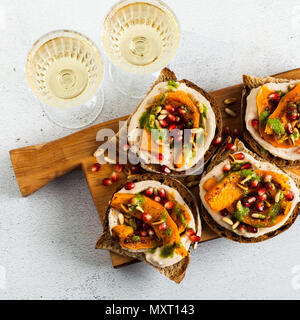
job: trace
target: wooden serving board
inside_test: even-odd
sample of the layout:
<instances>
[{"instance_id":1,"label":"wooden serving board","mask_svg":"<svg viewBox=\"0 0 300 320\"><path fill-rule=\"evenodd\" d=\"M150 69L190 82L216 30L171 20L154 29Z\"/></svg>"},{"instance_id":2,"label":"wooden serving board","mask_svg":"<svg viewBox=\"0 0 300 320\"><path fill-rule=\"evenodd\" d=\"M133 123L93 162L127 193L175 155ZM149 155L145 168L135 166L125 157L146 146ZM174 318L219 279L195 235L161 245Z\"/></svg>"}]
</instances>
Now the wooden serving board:
<instances>
[{"instance_id":1,"label":"wooden serving board","mask_svg":"<svg viewBox=\"0 0 300 320\"><path fill-rule=\"evenodd\" d=\"M110 176L114 168L112 165L103 165L100 171L96 173L91 172L90 168L95 162L93 154L101 143L96 141L96 135L99 130L105 128L109 128L118 131L118 125L120 120L126 120L127 116L98 124L65 137L51 142L17 149L9 151L16 177L22 196L26 197L38 190L54 179L63 175L77 168L81 168L84 172L87 182L100 218L102 222L111 196L125 179L123 175L119 183L108 187L102 186L102 180ZM232 128L240 129L240 118L239 116L243 84L239 84L212 92L211 93L223 109L225 108L223 101L228 98L236 98L237 102L229 107L239 115L236 118L229 117L223 110L223 125ZM111 253L111 259L114 267L118 267L137 261L130 258ZM275 76L288 79L300 79L300 68L275 75ZM216 234L212 231L204 224L201 242L217 238ZM290 169L294 173L300 175L300 168Z\"/></svg>"}]
</instances>

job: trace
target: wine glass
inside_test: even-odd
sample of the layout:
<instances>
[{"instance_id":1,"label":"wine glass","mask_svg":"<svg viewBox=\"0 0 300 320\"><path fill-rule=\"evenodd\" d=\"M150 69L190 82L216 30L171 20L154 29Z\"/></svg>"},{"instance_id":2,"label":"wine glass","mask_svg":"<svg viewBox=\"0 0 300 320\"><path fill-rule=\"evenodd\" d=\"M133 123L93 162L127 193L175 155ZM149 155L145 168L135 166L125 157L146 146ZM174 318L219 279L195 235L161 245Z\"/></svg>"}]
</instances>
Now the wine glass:
<instances>
[{"instance_id":1,"label":"wine glass","mask_svg":"<svg viewBox=\"0 0 300 320\"><path fill-rule=\"evenodd\" d=\"M118 3L111 9L104 22L102 37L103 47L113 63L109 67L109 73L113 82L115 87L122 93L131 97L138 98L143 97L148 90L157 75L157 71L167 65L174 55L178 47L180 39L180 29L178 21L173 12L163 2L156 0L144 0L138 1L126 0Z\"/></svg>"},{"instance_id":2,"label":"wine glass","mask_svg":"<svg viewBox=\"0 0 300 320\"><path fill-rule=\"evenodd\" d=\"M30 86L35 95L41 100L43 109L48 118L58 125L62 127L71 129L84 127L96 120L102 109L104 100L104 95L100 86L103 76L102 58L99 51L93 42L88 38L77 32L66 30L57 30L49 33L40 38L33 46L27 58L26 71L27 79Z\"/></svg>"}]
</instances>

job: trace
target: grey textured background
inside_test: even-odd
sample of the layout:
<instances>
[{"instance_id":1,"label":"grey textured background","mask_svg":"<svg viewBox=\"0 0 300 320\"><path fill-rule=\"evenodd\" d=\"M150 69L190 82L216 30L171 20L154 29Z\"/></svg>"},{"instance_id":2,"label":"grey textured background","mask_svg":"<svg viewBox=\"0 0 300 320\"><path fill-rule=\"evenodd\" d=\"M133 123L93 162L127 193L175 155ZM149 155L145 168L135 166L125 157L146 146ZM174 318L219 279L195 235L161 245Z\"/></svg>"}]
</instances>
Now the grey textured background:
<instances>
[{"instance_id":1,"label":"grey textured background","mask_svg":"<svg viewBox=\"0 0 300 320\"><path fill-rule=\"evenodd\" d=\"M100 35L103 18L113 1L85 0L0 0L0 208L0 265L6 269L6 290L0 289L0 299L72 299L102 298L157 299L173 298L190 299L239 299L300 298L300 289L292 288L292 268L300 264L300 221L296 222L290 231L264 243L248 245L237 244L221 239L201 244L193 254L192 261L184 281L179 286L166 279L150 267L143 264L137 264L117 270L112 269L108 252L94 250L94 245L102 229L82 172L77 171L60 178L26 199L21 197L15 180L8 153L10 149L48 141L61 137L72 132L53 125L43 116L39 104L26 83L24 69L27 53L36 39L48 31L63 28L77 30L90 37L100 46ZM180 21L183 35L181 46L170 65L176 72L179 78L186 77L208 90L214 90L241 82L241 74L267 75L298 67L300 62L300 5L298 0L264 1L229 0L225 1L172 0L167 2L176 13ZM104 80L105 107L97 123L123 115L135 108L137 101L125 98L117 93L107 74ZM104 64L107 70L107 58Z\"/></svg>"}]
</instances>

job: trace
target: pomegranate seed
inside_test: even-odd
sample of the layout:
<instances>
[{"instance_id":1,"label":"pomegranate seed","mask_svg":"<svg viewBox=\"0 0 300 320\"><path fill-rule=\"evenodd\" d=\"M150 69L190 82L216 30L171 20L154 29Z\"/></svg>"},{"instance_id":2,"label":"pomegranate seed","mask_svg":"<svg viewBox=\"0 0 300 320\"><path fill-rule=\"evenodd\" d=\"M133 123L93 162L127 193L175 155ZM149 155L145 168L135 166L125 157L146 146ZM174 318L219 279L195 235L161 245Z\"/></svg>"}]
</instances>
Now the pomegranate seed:
<instances>
[{"instance_id":1,"label":"pomegranate seed","mask_svg":"<svg viewBox=\"0 0 300 320\"><path fill-rule=\"evenodd\" d=\"M168 129L170 131L174 130L175 128L176 130L176 125L175 124L171 124Z\"/></svg>"},{"instance_id":2,"label":"pomegranate seed","mask_svg":"<svg viewBox=\"0 0 300 320\"><path fill-rule=\"evenodd\" d=\"M224 217L228 216L229 212L227 209L224 209L220 211L220 214Z\"/></svg>"},{"instance_id":3,"label":"pomegranate seed","mask_svg":"<svg viewBox=\"0 0 300 320\"><path fill-rule=\"evenodd\" d=\"M174 206L174 203L171 201L167 201L164 205L164 206L167 210L171 210Z\"/></svg>"},{"instance_id":4,"label":"pomegranate seed","mask_svg":"<svg viewBox=\"0 0 300 320\"><path fill-rule=\"evenodd\" d=\"M288 115L288 116L290 120L294 121L298 119L299 115L298 113L294 113L290 115Z\"/></svg>"},{"instance_id":5,"label":"pomegranate seed","mask_svg":"<svg viewBox=\"0 0 300 320\"><path fill-rule=\"evenodd\" d=\"M108 186L112 185L113 182L112 181L110 178L106 178L104 179L103 180L103 184L104 186Z\"/></svg>"},{"instance_id":6,"label":"pomegranate seed","mask_svg":"<svg viewBox=\"0 0 300 320\"><path fill-rule=\"evenodd\" d=\"M145 230L141 230L140 232L140 236L145 237L147 236L147 231Z\"/></svg>"},{"instance_id":7,"label":"pomegranate seed","mask_svg":"<svg viewBox=\"0 0 300 320\"><path fill-rule=\"evenodd\" d=\"M237 160L241 160L245 159L245 157L244 153L236 153L235 155L234 153L234 158Z\"/></svg>"},{"instance_id":8,"label":"pomegranate seed","mask_svg":"<svg viewBox=\"0 0 300 320\"><path fill-rule=\"evenodd\" d=\"M259 124L259 120L257 119L253 119L251 122L251 123L253 127L253 128L257 129Z\"/></svg>"},{"instance_id":9,"label":"pomegranate seed","mask_svg":"<svg viewBox=\"0 0 300 320\"><path fill-rule=\"evenodd\" d=\"M168 122L165 120L160 120L159 122L162 128L163 127L164 128L168 126Z\"/></svg>"},{"instance_id":10,"label":"pomegranate seed","mask_svg":"<svg viewBox=\"0 0 300 320\"><path fill-rule=\"evenodd\" d=\"M259 201L256 205L256 209L260 212L262 212L264 209L264 203L260 202Z\"/></svg>"},{"instance_id":11,"label":"pomegranate seed","mask_svg":"<svg viewBox=\"0 0 300 320\"><path fill-rule=\"evenodd\" d=\"M178 116L176 116L175 122L178 123L182 122L181 121L181 118Z\"/></svg>"},{"instance_id":12,"label":"pomegranate seed","mask_svg":"<svg viewBox=\"0 0 300 320\"><path fill-rule=\"evenodd\" d=\"M126 190L131 190L135 188L135 184L132 182L128 182L127 184L126 182L125 189Z\"/></svg>"},{"instance_id":13,"label":"pomegranate seed","mask_svg":"<svg viewBox=\"0 0 300 320\"><path fill-rule=\"evenodd\" d=\"M248 202L244 202L243 204L245 207L250 208L251 204Z\"/></svg>"},{"instance_id":14,"label":"pomegranate seed","mask_svg":"<svg viewBox=\"0 0 300 320\"><path fill-rule=\"evenodd\" d=\"M287 201L292 201L294 199L294 195L292 191L288 191L285 193L285 197Z\"/></svg>"},{"instance_id":15,"label":"pomegranate seed","mask_svg":"<svg viewBox=\"0 0 300 320\"><path fill-rule=\"evenodd\" d=\"M236 127L233 131L233 135L236 137L239 137L240 136L240 132Z\"/></svg>"},{"instance_id":16,"label":"pomegranate seed","mask_svg":"<svg viewBox=\"0 0 300 320\"><path fill-rule=\"evenodd\" d=\"M260 188L259 190L258 188L257 194L260 196L266 193L266 189L264 188Z\"/></svg>"},{"instance_id":17,"label":"pomegranate seed","mask_svg":"<svg viewBox=\"0 0 300 320\"><path fill-rule=\"evenodd\" d=\"M168 166L163 165L162 168L162 172L166 174L172 173L171 172L170 168L166 167Z\"/></svg>"},{"instance_id":18,"label":"pomegranate seed","mask_svg":"<svg viewBox=\"0 0 300 320\"><path fill-rule=\"evenodd\" d=\"M167 224L164 222L159 225L159 230L164 231L167 229Z\"/></svg>"},{"instance_id":19,"label":"pomegranate seed","mask_svg":"<svg viewBox=\"0 0 300 320\"><path fill-rule=\"evenodd\" d=\"M148 230L148 235L152 237L153 235L154 237L154 231L151 229Z\"/></svg>"},{"instance_id":20,"label":"pomegranate seed","mask_svg":"<svg viewBox=\"0 0 300 320\"><path fill-rule=\"evenodd\" d=\"M152 218L152 216L148 213L142 213L141 217L144 222L149 222Z\"/></svg>"},{"instance_id":21,"label":"pomegranate seed","mask_svg":"<svg viewBox=\"0 0 300 320\"><path fill-rule=\"evenodd\" d=\"M268 175L270 174L266 175L265 175L263 179L264 182L267 183L271 182L272 180L272 175Z\"/></svg>"},{"instance_id":22,"label":"pomegranate seed","mask_svg":"<svg viewBox=\"0 0 300 320\"><path fill-rule=\"evenodd\" d=\"M185 108L180 107L178 110L179 114L184 115L185 115L187 111L186 112Z\"/></svg>"},{"instance_id":23,"label":"pomegranate seed","mask_svg":"<svg viewBox=\"0 0 300 320\"><path fill-rule=\"evenodd\" d=\"M163 161L164 157L163 158L163 154L159 153L157 154L157 158L159 161Z\"/></svg>"},{"instance_id":24,"label":"pomegranate seed","mask_svg":"<svg viewBox=\"0 0 300 320\"><path fill-rule=\"evenodd\" d=\"M191 241L195 243L199 242L200 240L200 236L194 235L193 234L190 238Z\"/></svg>"},{"instance_id":25,"label":"pomegranate seed","mask_svg":"<svg viewBox=\"0 0 300 320\"><path fill-rule=\"evenodd\" d=\"M231 135L231 131L229 127L228 126L224 128L224 136L227 137Z\"/></svg>"},{"instance_id":26,"label":"pomegranate seed","mask_svg":"<svg viewBox=\"0 0 300 320\"><path fill-rule=\"evenodd\" d=\"M258 200L261 202L265 201L267 199L267 195L266 194L262 194L264 195L258 196Z\"/></svg>"},{"instance_id":27,"label":"pomegranate seed","mask_svg":"<svg viewBox=\"0 0 300 320\"><path fill-rule=\"evenodd\" d=\"M145 191L145 194L150 197L154 194L153 193L154 189L151 187L149 188Z\"/></svg>"},{"instance_id":28,"label":"pomegranate seed","mask_svg":"<svg viewBox=\"0 0 300 320\"><path fill-rule=\"evenodd\" d=\"M280 101L280 97L278 93L277 92L273 92L275 93L272 93L269 95L269 99L275 102L279 102Z\"/></svg>"},{"instance_id":29,"label":"pomegranate seed","mask_svg":"<svg viewBox=\"0 0 300 320\"><path fill-rule=\"evenodd\" d=\"M114 182L118 181L119 179L119 174L115 172L113 172L111 176L111 180Z\"/></svg>"},{"instance_id":30,"label":"pomegranate seed","mask_svg":"<svg viewBox=\"0 0 300 320\"><path fill-rule=\"evenodd\" d=\"M239 231L244 232L246 231L246 225L244 224L240 224L238 227Z\"/></svg>"},{"instance_id":31,"label":"pomegranate seed","mask_svg":"<svg viewBox=\"0 0 300 320\"><path fill-rule=\"evenodd\" d=\"M235 151L237 147L235 147L237 146L231 143L227 143L226 148L231 151Z\"/></svg>"},{"instance_id":32,"label":"pomegranate seed","mask_svg":"<svg viewBox=\"0 0 300 320\"><path fill-rule=\"evenodd\" d=\"M241 168L243 169L247 169L251 168L251 164L249 163L244 164Z\"/></svg>"},{"instance_id":33,"label":"pomegranate seed","mask_svg":"<svg viewBox=\"0 0 300 320\"><path fill-rule=\"evenodd\" d=\"M218 145L220 145L223 139L221 138L223 137L218 136L220 137L216 137L213 141L213 144L217 146Z\"/></svg>"},{"instance_id":34,"label":"pomegranate seed","mask_svg":"<svg viewBox=\"0 0 300 320\"><path fill-rule=\"evenodd\" d=\"M248 231L252 233L257 233L258 229L257 231L257 228L249 225L248 227Z\"/></svg>"},{"instance_id":35,"label":"pomegranate seed","mask_svg":"<svg viewBox=\"0 0 300 320\"><path fill-rule=\"evenodd\" d=\"M117 164L115 170L118 172L122 172L123 169L123 165L119 164Z\"/></svg>"},{"instance_id":36,"label":"pomegranate seed","mask_svg":"<svg viewBox=\"0 0 300 320\"><path fill-rule=\"evenodd\" d=\"M274 184L269 182L270 183L266 183L265 186L267 190L275 190L275 185Z\"/></svg>"},{"instance_id":37,"label":"pomegranate seed","mask_svg":"<svg viewBox=\"0 0 300 320\"><path fill-rule=\"evenodd\" d=\"M258 180L255 180L251 181L251 187L253 188L257 188L259 183L259 181Z\"/></svg>"},{"instance_id":38,"label":"pomegranate seed","mask_svg":"<svg viewBox=\"0 0 300 320\"><path fill-rule=\"evenodd\" d=\"M189 237L195 234L195 233L193 229L188 229L186 232L186 233Z\"/></svg>"},{"instance_id":39,"label":"pomegranate seed","mask_svg":"<svg viewBox=\"0 0 300 320\"><path fill-rule=\"evenodd\" d=\"M171 122L175 122L176 120L176 119L175 115L171 114L168 114L168 118Z\"/></svg>"},{"instance_id":40,"label":"pomegranate seed","mask_svg":"<svg viewBox=\"0 0 300 320\"><path fill-rule=\"evenodd\" d=\"M131 172L134 174L140 173L141 169L139 166L132 166L131 168Z\"/></svg>"},{"instance_id":41,"label":"pomegranate seed","mask_svg":"<svg viewBox=\"0 0 300 320\"><path fill-rule=\"evenodd\" d=\"M168 104L165 106L165 108L169 113L173 113L175 110L175 109L172 105Z\"/></svg>"},{"instance_id":42,"label":"pomegranate seed","mask_svg":"<svg viewBox=\"0 0 300 320\"><path fill-rule=\"evenodd\" d=\"M160 189L159 192L159 194L161 198L165 198L166 196L166 191L164 189Z\"/></svg>"},{"instance_id":43,"label":"pomegranate seed","mask_svg":"<svg viewBox=\"0 0 300 320\"><path fill-rule=\"evenodd\" d=\"M99 163L96 163L92 165L90 170L93 172L98 172L100 170L101 166Z\"/></svg>"},{"instance_id":44,"label":"pomegranate seed","mask_svg":"<svg viewBox=\"0 0 300 320\"><path fill-rule=\"evenodd\" d=\"M227 173L228 172L231 170L231 165L230 164L226 164L225 166L224 164L223 171L223 172Z\"/></svg>"},{"instance_id":45,"label":"pomegranate seed","mask_svg":"<svg viewBox=\"0 0 300 320\"><path fill-rule=\"evenodd\" d=\"M159 202L161 202L161 197L159 196L155 196L154 199L154 201Z\"/></svg>"},{"instance_id":46,"label":"pomegranate seed","mask_svg":"<svg viewBox=\"0 0 300 320\"><path fill-rule=\"evenodd\" d=\"M293 128L291 123L288 123L285 128L288 134L292 134L293 132Z\"/></svg>"}]
</instances>

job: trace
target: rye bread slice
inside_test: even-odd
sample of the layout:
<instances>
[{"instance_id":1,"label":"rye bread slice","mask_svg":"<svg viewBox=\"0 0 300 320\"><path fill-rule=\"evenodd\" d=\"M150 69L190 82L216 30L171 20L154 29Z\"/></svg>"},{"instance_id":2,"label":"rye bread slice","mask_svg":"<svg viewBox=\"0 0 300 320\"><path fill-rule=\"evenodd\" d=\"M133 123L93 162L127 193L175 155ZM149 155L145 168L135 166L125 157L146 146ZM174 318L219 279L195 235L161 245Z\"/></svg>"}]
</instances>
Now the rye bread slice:
<instances>
[{"instance_id":1,"label":"rye bread slice","mask_svg":"<svg viewBox=\"0 0 300 320\"><path fill-rule=\"evenodd\" d=\"M98 241L96 245L96 249L106 249L114 252L121 255L131 257L147 263L152 266L167 277L179 284L183 279L189 263L190 259L190 249L187 256L177 263L171 266L161 268L154 266L145 259L145 254L141 252L132 252L122 248L117 242L112 239L109 229L108 213L110 209L110 205L106 212L104 222L104 232ZM199 203L193 194L180 182L165 175L161 175L149 173L129 177L129 181L136 182L140 181L155 180L160 182L177 190L180 194L191 210L194 216L196 225L196 233L201 233L201 224L199 212Z\"/></svg>"},{"instance_id":2,"label":"rye bread slice","mask_svg":"<svg viewBox=\"0 0 300 320\"><path fill-rule=\"evenodd\" d=\"M249 238L241 236L237 234L232 231L228 230L217 223L214 220L205 208L201 201L201 216L211 229L217 234L222 237L235 241L242 243L254 243L264 241L273 237L274 237L290 228L296 219L300 211L300 203L297 204L293 212L288 219L285 224L278 229L258 237ZM227 158L230 152L226 148L226 142L221 148L219 152L214 156L205 173L203 173L203 177L209 172L217 165L223 161ZM246 153L250 155L257 160L267 162L254 153L247 149L244 145L240 140L236 139L234 144L237 146L237 150L234 152L242 152ZM300 187L300 180L298 176L288 173L281 169L284 174L288 174L295 182L298 187Z\"/></svg>"},{"instance_id":3,"label":"rye bread slice","mask_svg":"<svg viewBox=\"0 0 300 320\"><path fill-rule=\"evenodd\" d=\"M184 79L179 81L181 83L185 83L189 87L197 91L207 99L210 103L213 110L215 114L216 122L216 135L220 135L222 131L222 118L221 111L216 101L212 96L202 89L195 84L188 80ZM156 81L152 85L145 97L148 95L157 84L171 80L178 81L176 77L175 73L167 68L164 68L161 72ZM203 166L208 162L217 149L217 145L211 144L209 148L206 152L204 156L204 160L203 164L200 169L197 163L192 169L191 167L188 171L189 176L194 173L199 172L203 170ZM142 164L143 169L150 172L161 174L163 174L161 171L161 166L158 164ZM177 172L171 169L171 173L167 176L179 177L183 177L187 175L185 172ZM126 122L127 128L131 119L134 114L138 109L144 100L144 98L138 105L134 112L130 115ZM121 129L110 142L118 143ZM98 160L102 153L101 146L94 155Z\"/></svg>"},{"instance_id":4,"label":"rye bread slice","mask_svg":"<svg viewBox=\"0 0 300 320\"><path fill-rule=\"evenodd\" d=\"M269 162L273 163L282 168L290 168L295 167L300 165L300 160L295 160L295 161L283 159L279 157L275 156L271 153L263 148L252 136L246 127L245 118L246 111L247 105L247 97L252 89L256 88L264 84L269 83L276 83L291 82L296 80L281 79L273 77L267 77L263 78L250 76L246 75L243 75L243 79L244 87L242 96L241 107L241 118L243 137L245 141L249 147L263 158Z\"/></svg>"}]
</instances>

